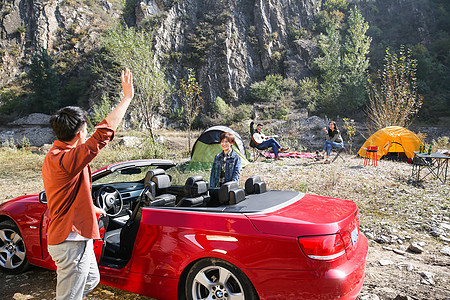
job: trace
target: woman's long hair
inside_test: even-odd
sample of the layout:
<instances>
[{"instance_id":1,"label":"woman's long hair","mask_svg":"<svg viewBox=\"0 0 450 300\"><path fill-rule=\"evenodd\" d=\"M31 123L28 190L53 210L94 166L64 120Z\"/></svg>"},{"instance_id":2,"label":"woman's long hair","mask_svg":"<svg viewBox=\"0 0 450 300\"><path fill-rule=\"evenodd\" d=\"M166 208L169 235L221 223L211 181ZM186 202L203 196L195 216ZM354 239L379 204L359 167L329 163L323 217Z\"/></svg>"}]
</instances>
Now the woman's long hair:
<instances>
[{"instance_id":1,"label":"woman's long hair","mask_svg":"<svg viewBox=\"0 0 450 300\"><path fill-rule=\"evenodd\" d=\"M338 129L337 125L335 121L330 121L329 124L333 124L335 126L333 126L335 131L339 130ZM332 131L328 126L328 135L331 136L332 132Z\"/></svg>"}]
</instances>

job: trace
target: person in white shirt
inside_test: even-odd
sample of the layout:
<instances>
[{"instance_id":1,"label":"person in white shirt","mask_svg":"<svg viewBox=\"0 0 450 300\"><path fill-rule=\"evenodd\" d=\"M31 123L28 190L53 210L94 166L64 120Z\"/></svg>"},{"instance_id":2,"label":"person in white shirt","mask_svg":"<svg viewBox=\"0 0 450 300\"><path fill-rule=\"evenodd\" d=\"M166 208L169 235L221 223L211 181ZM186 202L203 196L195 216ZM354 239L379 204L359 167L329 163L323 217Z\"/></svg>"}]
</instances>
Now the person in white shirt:
<instances>
[{"instance_id":1,"label":"person in white shirt","mask_svg":"<svg viewBox=\"0 0 450 300\"><path fill-rule=\"evenodd\" d=\"M275 136L265 136L265 135L261 133L263 126L263 124L259 123L256 128L255 130L254 128L254 124L256 120L256 118L251 122L250 127L250 128L252 135L252 140L255 145L256 148L261 150L268 147L271 147L273 152L275 156L275 160L280 160L279 153L280 152L284 152L288 150L290 148L281 147L281 145L275 140Z\"/></svg>"}]
</instances>

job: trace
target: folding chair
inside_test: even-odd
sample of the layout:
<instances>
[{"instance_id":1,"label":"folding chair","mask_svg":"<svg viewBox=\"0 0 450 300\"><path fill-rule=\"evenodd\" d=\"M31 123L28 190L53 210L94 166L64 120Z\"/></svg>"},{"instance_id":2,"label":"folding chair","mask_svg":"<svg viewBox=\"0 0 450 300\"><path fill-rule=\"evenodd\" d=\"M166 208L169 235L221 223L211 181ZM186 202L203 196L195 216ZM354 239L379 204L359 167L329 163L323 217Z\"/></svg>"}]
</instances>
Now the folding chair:
<instances>
[{"instance_id":1,"label":"folding chair","mask_svg":"<svg viewBox=\"0 0 450 300\"><path fill-rule=\"evenodd\" d=\"M341 153L344 151L344 147L340 148L336 148L336 154L331 161L332 164L339 156L345 163L345 159L342 157Z\"/></svg>"},{"instance_id":2,"label":"folding chair","mask_svg":"<svg viewBox=\"0 0 450 300\"><path fill-rule=\"evenodd\" d=\"M266 147L262 149L258 149L254 143L252 139L250 139L249 147L253 149L252 150L253 162L255 162L260 158L258 157L264 156L260 153L263 151L265 151L269 148L267 147Z\"/></svg>"}]
</instances>

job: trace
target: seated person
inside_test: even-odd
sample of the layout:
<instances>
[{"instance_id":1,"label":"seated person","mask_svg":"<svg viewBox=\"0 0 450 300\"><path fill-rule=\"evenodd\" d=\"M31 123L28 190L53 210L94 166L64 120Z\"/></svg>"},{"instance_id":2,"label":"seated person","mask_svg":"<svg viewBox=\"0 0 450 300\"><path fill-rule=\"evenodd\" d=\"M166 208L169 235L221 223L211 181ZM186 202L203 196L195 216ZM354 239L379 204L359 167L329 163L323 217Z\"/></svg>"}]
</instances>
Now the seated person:
<instances>
[{"instance_id":1,"label":"seated person","mask_svg":"<svg viewBox=\"0 0 450 300\"><path fill-rule=\"evenodd\" d=\"M323 131L327 133L325 145L322 152L322 156L327 155L326 158L325 163L330 163L329 159L331 152L332 147L337 148L343 148L343 140L337 126L335 121L330 121L329 124L328 129L323 127Z\"/></svg>"},{"instance_id":2,"label":"seated person","mask_svg":"<svg viewBox=\"0 0 450 300\"><path fill-rule=\"evenodd\" d=\"M220 137L220 143L223 151L216 155L213 164L210 177L210 188L219 188L226 182L232 181L239 182L241 167L241 159L239 155L231 148L235 141L234 135L228 132L223 132Z\"/></svg>"},{"instance_id":3,"label":"seated person","mask_svg":"<svg viewBox=\"0 0 450 300\"><path fill-rule=\"evenodd\" d=\"M261 150L268 147L271 147L273 152L275 156L275 160L280 160L280 158L278 154L278 152L284 152L288 150L290 148L281 147L279 143L275 140L273 136L266 136L261 133L263 126L263 124L259 123L256 128L255 130L254 128L254 124L256 120L256 116L255 119L251 122L250 126L250 130L252 134L252 140L256 147L256 148Z\"/></svg>"}]
</instances>

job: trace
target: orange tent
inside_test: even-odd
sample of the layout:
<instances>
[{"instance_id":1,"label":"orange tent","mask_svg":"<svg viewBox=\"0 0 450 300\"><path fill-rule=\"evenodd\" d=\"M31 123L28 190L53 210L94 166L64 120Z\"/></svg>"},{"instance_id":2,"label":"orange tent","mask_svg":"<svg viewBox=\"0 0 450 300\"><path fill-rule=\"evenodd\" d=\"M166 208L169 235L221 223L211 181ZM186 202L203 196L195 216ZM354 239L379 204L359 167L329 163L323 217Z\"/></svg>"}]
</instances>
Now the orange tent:
<instances>
[{"instance_id":1,"label":"orange tent","mask_svg":"<svg viewBox=\"0 0 450 300\"><path fill-rule=\"evenodd\" d=\"M413 151L418 151L421 143L419 139L414 133L409 130L402 127L396 126L391 126L379 130L368 138L356 155L363 157L367 154L365 148L372 146L378 146L377 159L379 159L385 155L388 155L388 153L403 153L409 158L415 157Z\"/></svg>"}]
</instances>

